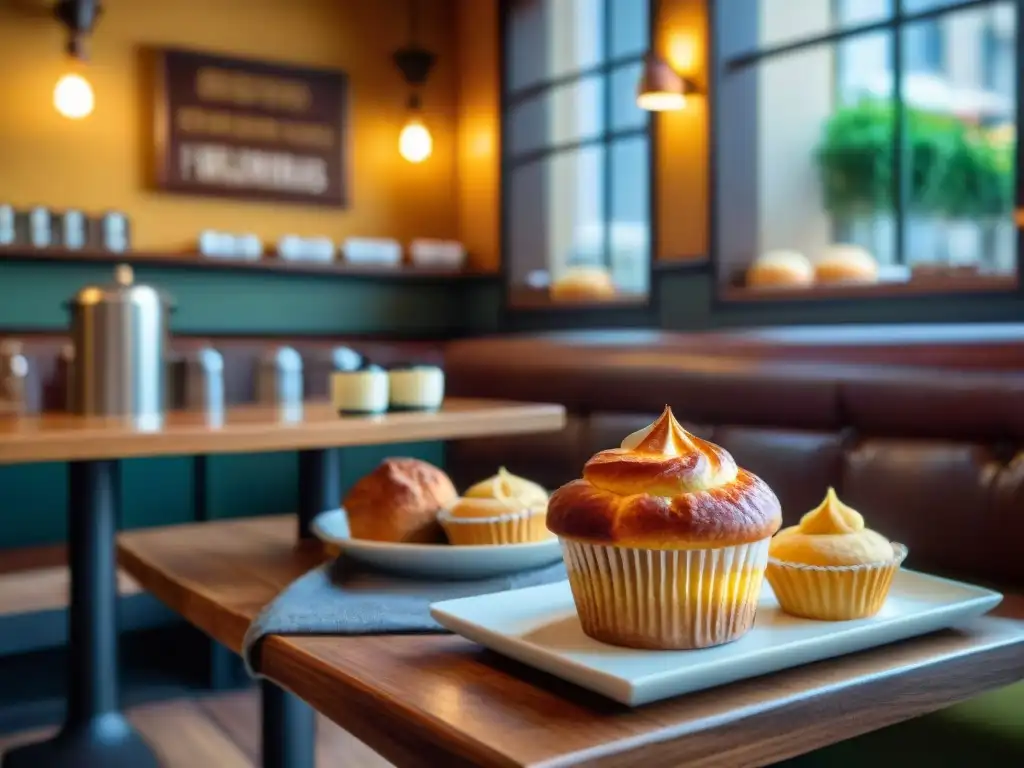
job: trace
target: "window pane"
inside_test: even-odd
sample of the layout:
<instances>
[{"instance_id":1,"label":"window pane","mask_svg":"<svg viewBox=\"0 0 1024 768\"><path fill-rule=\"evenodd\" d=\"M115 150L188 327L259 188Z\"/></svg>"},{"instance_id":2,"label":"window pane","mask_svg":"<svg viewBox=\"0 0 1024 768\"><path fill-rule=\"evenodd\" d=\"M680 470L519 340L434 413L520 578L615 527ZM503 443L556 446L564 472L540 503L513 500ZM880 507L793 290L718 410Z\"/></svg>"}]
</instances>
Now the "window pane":
<instances>
[{"instance_id":1,"label":"window pane","mask_svg":"<svg viewBox=\"0 0 1024 768\"><path fill-rule=\"evenodd\" d=\"M599 146L556 153L536 162L511 169L511 200L506 224L510 243L509 263L513 289L535 282L538 273L546 273L548 281L561 275L567 266L604 264L604 224L602 216L604 166L604 149Z\"/></svg>"},{"instance_id":2,"label":"window pane","mask_svg":"<svg viewBox=\"0 0 1024 768\"><path fill-rule=\"evenodd\" d=\"M603 56L604 30L604 0L513 0L508 3L506 61L508 76L507 89L513 91L600 64Z\"/></svg>"},{"instance_id":3,"label":"window pane","mask_svg":"<svg viewBox=\"0 0 1024 768\"><path fill-rule=\"evenodd\" d=\"M928 263L971 265L998 271L1012 272L1016 261L1012 215L1014 187L1014 141L1016 74L1015 53L1015 16L1011 0L908 24L903 30L904 71L902 93L906 111L907 143L911 148L913 166L907 201L909 214L905 224L905 259L909 265ZM945 54L934 69L925 72L912 68L906 57L913 55L909 41L920 39L927 28L942 38ZM918 6L933 7L936 0L917 0Z\"/></svg>"},{"instance_id":4,"label":"window pane","mask_svg":"<svg viewBox=\"0 0 1024 768\"><path fill-rule=\"evenodd\" d=\"M592 77L571 84L555 87L538 96L526 100L512 107L509 114L508 152L515 155L548 147L597 137L603 130L603 90L600 77Z\"/></svg>"},{"instance_id":5,"label":"window pane","mask_svg":"<svg viewBox=\"0 0 1024 768\"><path fill-rule=\"evenodd\" d=\"M620 290L632 293L643 293L647 291L650 271L650 252L649 149L647 136L622 139L612 143L610 149L611 174L610 263L613 280Z\"/></svg>"},{"instance_id":6,"label":"window pane","mask_svg":"<svg viewBox=\"0 0 1024 768\"><path fill-rule=\"evenodd\" d=\"M757 22L749 27L753 38L721 47L726 56L792 42L801 38L817 36L851 26L881 21L891 17L893 10L893 0L721 0L717 16L720 26L729 25L739 30L735 20L748 19L753 10Z\"/></svg>"},{"instance_id":7,"label":"window pane","mask_svg":"<svg viewBox=\"0 0 1024 768\"><path fill-rule=\"evenodd\" d=\"M850 243L866 248L883 266L893 259L892 174L891 32L861 35L835 44L825 44L765 60L756 67L726 76L721 80L716 203L720 278L742 282L753 259L772 250L796 251L813 261L835 244ZM750 118L752 106L756 108L756 121Z\"/></svg>"},{"instance_id":8,"label":"window pane","mask_svg":"<svg viewBox=\"0 0 1024 768\"><path fill-rule=\"evenodd\" d=\"M648 0L611 0L610 6L611 18L611 57L616 58L645 52L649 47L649 22L648 18L649 4Z\"/></svg>"},{"instance_id":9,"label":"window pane","mask_svg":"<svg viewBox=\"0 0 1024 768\"><path fill-rule=\"evenodd\" d=\"M618 68L612 71L610 88L612 96L611 123L610 130L617 131L646 127L648 123L649 113L639 108L636 103L637 85L642 73L642 63L636 63Z\"/></svg>"}]
</instances>

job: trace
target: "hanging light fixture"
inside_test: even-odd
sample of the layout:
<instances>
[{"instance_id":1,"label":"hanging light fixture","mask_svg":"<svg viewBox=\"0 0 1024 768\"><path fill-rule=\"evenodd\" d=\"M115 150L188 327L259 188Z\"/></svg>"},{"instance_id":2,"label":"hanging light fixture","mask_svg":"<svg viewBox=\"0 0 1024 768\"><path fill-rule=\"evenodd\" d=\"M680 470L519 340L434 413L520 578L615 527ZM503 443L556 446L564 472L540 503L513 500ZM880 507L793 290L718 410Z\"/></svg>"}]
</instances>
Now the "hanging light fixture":
<instances>
[{"instance_id":1,"label":"hanging light fixture","mask_svg":"<svg viewBox=\"0 0 1024 768\"><path fill-rule=\"evenodd\" d=\"M417 0L410 0L410 43L394 53L393 60L412 91L407 102L409 116L399 135L399 153L406 160L413 163L422 163L432 154L433 144L432 136L422 117L419 89L424 85L436 60L436 55L418 45L419 9Z\"/></svg>"},{"instance_id":2,"label":"hanging light fixture","mask_svg":"<svg viewBox=\"0 0 1024 768\"><path fill-rule=\"evenodd\" d=\"M645 59L644 66L637 90L637 105L643 109L656 112L681 110L686 107L687 96L699 92L694 81L679 74L663 59L651 53Z\"/></svg>"},{"instance_id":3,"label":"hanging light fixture","mask_svg":"<svg viewBox=\"0 0 1024 768\"><path fill-rule=\"evenodd\" d=\"M101 4L96 0L59 0L54 9L55 17L68 29L68 40L65 48L68 56L77 63L73 70L63 75L56 84L53 94L54 106L60 114L70 119L81 119L89 115L93 110L95 101L92 87L86 78L77 71L81 63L88 61L86 42L102 10Z\"/></svg>"}]
</instances>

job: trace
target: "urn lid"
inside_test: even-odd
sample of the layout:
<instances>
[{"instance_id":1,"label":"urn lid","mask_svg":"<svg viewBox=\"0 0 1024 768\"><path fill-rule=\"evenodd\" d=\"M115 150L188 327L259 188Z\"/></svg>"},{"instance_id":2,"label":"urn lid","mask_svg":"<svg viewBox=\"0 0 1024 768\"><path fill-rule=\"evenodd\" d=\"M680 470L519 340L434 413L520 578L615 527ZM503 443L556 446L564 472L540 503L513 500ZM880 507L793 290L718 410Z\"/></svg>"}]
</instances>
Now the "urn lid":
<instances>
[{"instance_id":1,"label":"urn lid","mask_svg":"<svg viewBox=\"0 0 1024 768\"><path fill-rule=\"evenodd\" d=\"M80 307L110 304L131 304L156 308L172 306L169 297L160 290L152 286L135 282L133 268L127 264L119 264L114 271L114 282L103 285L84 286L70 300L71 307Z\"/></svg>"}]
</instances>

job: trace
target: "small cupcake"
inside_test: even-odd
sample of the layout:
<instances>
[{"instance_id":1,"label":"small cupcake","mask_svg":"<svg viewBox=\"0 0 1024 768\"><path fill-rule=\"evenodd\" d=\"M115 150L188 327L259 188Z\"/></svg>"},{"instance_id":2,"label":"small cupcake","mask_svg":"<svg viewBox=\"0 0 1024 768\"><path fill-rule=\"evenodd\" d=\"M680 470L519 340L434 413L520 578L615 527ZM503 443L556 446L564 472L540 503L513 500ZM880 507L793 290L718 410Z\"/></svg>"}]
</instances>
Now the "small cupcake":
<instances>
[{"instance_id":1,"label":"small cupcake","mask_svg":"<svg viewBox=\"0 0 1024 768\"><path fill-rule=\"evenodd\" d=\"M452 545L489 545L518 544L542 541L551 537L545 523L546 510L544 506L525 506L516 499L486 498L472 498L462 497L449 509L440 513L437 518Z\"/></svg>"},{"instance_id":2,"label":"small cupcake","mask_svg":"<svg viewBox=\"0 0 1024 768\"><path fill-rule=\"evenodd\" d=\"M783 611L799 617L829 621L843 621L873 616L882 608L896 572L907 555L907 547L890 541L880 534L867 528L861 515L840 501L833 489L829 488L826 497L818 507L804 515L798 525L781 530L770 544L767 578Z\"/></svg>"},{"instance_id":3,"label":"small cupcake","mask_svg":"<svg viewBox=\"0 0 1024 768\"><path fill-rule=\"evenodd\" d=\"M618 448L598 452L585 464L582 477L553 492L548 507L547 526L560 538L574 601L585 634L612 645L659 650L704 648L736 640L752 628L768 557L769 540L782 524L779 501L764 481L738 467L728 451L687 433L667 408L653 424L627 437Z\"/></svg>"},{"instance_id":4,"label":"small cupcake","mask_svg":"<svg viewBox=\"0 0 1024 768\"><path fill-rule=\"evenodd\" d=\"M444 373L438 366L414 364L395 366L389 370L390 409L397 411L429 411L439 409L443 403L444 393Z\"/></svg>"},{"instance_id":5,"label":"small cupcake","mask_svg":"<svg viewBox=\"0 0 1024 768\"><path fill-rule=\"evenodd\" d=\"M462 496L469 498L482 498L491 499L516 498L526 506L547 506L549 495L543 487L536 483L508 472L504 467L500 467L496 474L471 486Z\"/></svg>"}]
</instances>

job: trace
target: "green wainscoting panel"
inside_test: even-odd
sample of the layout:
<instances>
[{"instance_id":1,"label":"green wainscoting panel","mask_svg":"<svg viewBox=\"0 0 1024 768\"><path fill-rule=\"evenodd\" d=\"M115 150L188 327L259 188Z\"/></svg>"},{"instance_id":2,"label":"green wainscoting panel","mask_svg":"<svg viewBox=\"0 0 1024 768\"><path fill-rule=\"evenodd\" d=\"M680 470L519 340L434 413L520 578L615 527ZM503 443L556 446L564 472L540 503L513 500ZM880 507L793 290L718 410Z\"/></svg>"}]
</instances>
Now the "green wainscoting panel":
<instances>
[{"instance_id":1,"label":"green wainscoting panel","mask_svg":"<svg viewBox=\"0 0 1024 768\"><path fill-rule=\"evenodd\" d=\"M49 544L66 540L67 532L68 475L66 465L62 463L35 463L37 464L0 465L0 548L23 547Z\"/></svg>"},{"instance_id":2,"label":"green wainscoting panel","mask_svg":"<svg viewBox=\"0 0 1024 768\"><path fill-rule=\"evenodd\" d=\"M170 324L174 332L261 335L333 335L366 333L416 336L449 335L459 331L464 324L462 281L408 278L360 278L335 274L297 275L279 272L250 272L208 269L172 269L142 265L135 268L136 280L161 287L173 298L176 308ZM0 262L0 327L60 330L67 326L68 316L63 304L84 285L111 282L113 269L108 265L64 263L9 262Z\"/></svg>"},{"instance_id":3,"label":"green wainscoting panel","mask_svg":"<svg viewBox=\"0 0 1024 768\"><path fill-rule=\"evenodd\" d=\"M185 457L161 457L123 460L121 464L121 527L126 529L159 526L189 522L194 519L193 502L193 482L191 460Z\"/></svg>"},{"instance_id":4,"label":"green wainscoting panel","mask_svg":"<svg viewBox=\"0 0 1024 768\"><path fill-rule=\"evenodd\" d=\"M207 502L209 519L246 517L294 512L296 508L298 476L298 458L295 452L278 452L274 453L217 455L208 457L207 470Z\"/></svg>"}]
</instances>

